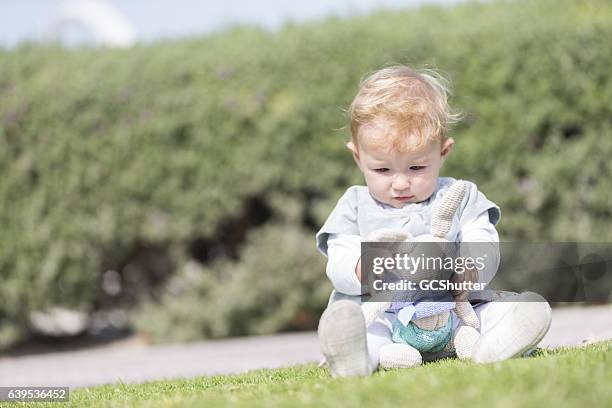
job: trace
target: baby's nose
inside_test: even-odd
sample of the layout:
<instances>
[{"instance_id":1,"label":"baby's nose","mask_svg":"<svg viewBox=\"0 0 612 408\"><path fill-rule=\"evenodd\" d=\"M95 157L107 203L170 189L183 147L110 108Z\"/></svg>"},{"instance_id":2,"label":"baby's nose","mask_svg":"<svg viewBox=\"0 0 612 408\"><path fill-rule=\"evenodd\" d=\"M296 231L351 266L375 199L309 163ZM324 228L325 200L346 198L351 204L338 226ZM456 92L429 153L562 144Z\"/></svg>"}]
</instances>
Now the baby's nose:
<instances>
[{"instance_id":1,"label":"baby's nose","mask_svg":"<svg viewBox=\"0 0 612 408\"><path fill-rule=\"evenodd\" d=\"M394 179L392 183L392 185L393 189L399 192L406 190L410 188L410 180L407 176L399 174Z\"/></svg>"}]
</instances>

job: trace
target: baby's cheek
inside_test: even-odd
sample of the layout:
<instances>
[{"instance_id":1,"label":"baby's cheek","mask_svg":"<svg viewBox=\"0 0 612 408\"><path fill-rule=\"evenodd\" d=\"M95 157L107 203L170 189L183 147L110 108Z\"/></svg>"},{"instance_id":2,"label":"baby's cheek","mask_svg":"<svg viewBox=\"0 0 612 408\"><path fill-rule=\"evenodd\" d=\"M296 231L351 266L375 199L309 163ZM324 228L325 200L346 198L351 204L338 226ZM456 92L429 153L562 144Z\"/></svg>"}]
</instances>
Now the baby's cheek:
<instances>
[{"instance_id":1,"label":"baby's cheek","mask_svg":"<svg viewBox=\"0 0 612 408\"><path fill-rule=\"evenodd\" d=\"M386 185L388 184L385 179L375 178L372 182L372 188L376 190L379 194L385 191L385 189L391 187Z\"/></svg>"},{"instance_id":2,"label":"baby's cheek","mask_svg":"<svg viewBox=\"0 0 612 408\"><path fill-rule=\"evenodd\" d=\"M437 183L435 179L432 182L431 178L426 180L422 180L422 184L420 186L421 190L421 194L423 194L425 199L429 198L433 193L435 190Z\"/></svg>"}]
</instances>

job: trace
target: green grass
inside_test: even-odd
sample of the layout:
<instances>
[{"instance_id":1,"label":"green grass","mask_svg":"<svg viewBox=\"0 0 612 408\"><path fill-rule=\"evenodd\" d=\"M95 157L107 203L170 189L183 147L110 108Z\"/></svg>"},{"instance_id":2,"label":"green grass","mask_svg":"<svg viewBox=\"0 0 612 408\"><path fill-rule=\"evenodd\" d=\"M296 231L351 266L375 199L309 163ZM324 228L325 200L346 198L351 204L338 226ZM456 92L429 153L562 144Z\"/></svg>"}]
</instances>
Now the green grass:
<instances>
[{"instance_id":1,"label":"green grass","mask_svg":"<svg viewBox=\"0 0 612 408\"><path fill-rule=\"evenodd\" d=\"M309 365L272 370L259 370L240 375L203 377L187 380L151 382L139 385L120 384L75 390L70 397L70 403L61 406L87 407L92 406L121 407L165 407L184 406L203 407L226 406L342 406L403 407L478 406L513 407L519 406L548 407L580 406L586 408L612 405L612 362L610 356L612 340L579 348L571 348L548 351L543 350L528 358L510 360L499 363L478 365L470 362L455 360L438 361L413 369L378 373L366 378L330 379L326 370ZM36 403L31 405L37 407L57 405Z\"/></svg>"}]
</instances>

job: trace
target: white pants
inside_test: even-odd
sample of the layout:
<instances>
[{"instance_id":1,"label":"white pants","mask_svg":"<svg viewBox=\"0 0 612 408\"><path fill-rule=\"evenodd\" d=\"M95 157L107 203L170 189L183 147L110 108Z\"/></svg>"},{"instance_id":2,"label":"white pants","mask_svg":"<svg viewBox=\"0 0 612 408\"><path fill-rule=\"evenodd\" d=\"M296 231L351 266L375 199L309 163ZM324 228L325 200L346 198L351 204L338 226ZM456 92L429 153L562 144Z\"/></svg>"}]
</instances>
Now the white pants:
<instances>
[{"instance_id":1,"label":"white pants","mask_svg":"<svg viewBox=\"0 0 612 408\"><path fill-rule=\"evenodd\" d=\"M369 358L373 367L378 367L379 363L379 351L381 347L387 344L393 343L391 338L392 334L392 326L393 322L396 318L395 314L391 312L386 312L373 323L369 327L367 331L367 345ZM483 333L497 320L493 315L499 316L512 304L509 302L490 302L478 305L474 307L475 312L480 321L481 329ZM453 331L464 323L459 320L454 311L451 311L453 318ZM491 314L490 318L486 317Z\"/></svg>"},{"instance_id":2,"label":"white pants","mask_svg":"<svg viewBox=\"0 0 612 408\"><path fill-rule=\"evenodd\" d=\"M372 367L378 367L379 363L379 351L382 346L392 343L392 324L396 317L394 313L386 312L367 328L367 344L368 352ZM484 334L502 318L507 310L515 304L507 299L520 294L511 292L496 292L490 299L499 299L504 298L504 301L492 301L479 304L473 307L480 322L480 332ZM338 292L333 291L330 297L329 304L339 300L350 300L359 304L360 300L359 297L345 295ZM464 324L457 317L454 311L450 311L453 315L453 330Z\"/></svg>"}]
</instances>

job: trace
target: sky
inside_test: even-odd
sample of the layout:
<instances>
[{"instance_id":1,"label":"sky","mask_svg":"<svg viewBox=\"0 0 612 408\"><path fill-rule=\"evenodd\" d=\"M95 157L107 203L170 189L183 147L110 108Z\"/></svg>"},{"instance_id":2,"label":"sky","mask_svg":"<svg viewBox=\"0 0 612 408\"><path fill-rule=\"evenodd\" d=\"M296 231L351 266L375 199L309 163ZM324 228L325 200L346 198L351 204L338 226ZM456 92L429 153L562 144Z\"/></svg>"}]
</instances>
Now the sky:
<instances>
[{"instance_id":1,"label":"sky","mask_svg":"<svg viewBox=\"0 0 612 408\"><path fill-rule=\"evenodd\" d=\"M463 0L308 0L302 1L280 0L115 0L103 0L109 3L130 23L139 41L152 41L165 38L174 38L193 35L200 35L219 30L230 24L245 23L273 29L280 27L286 21L299 22L319 19L330 15L343 16L366 13L379 9L403 9L426 4L454 4ZM62 6L67 0L0 0L0 47L10 48L22 42L43 39L61 14Z\"/></svg>"}]
</instances>

